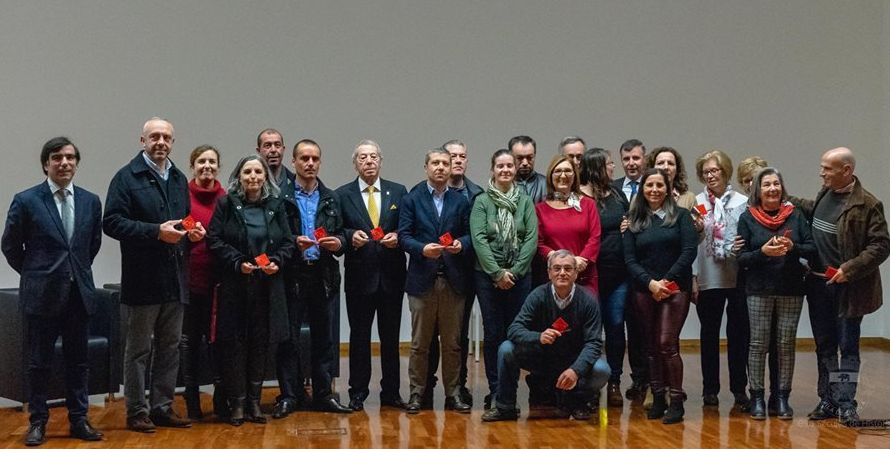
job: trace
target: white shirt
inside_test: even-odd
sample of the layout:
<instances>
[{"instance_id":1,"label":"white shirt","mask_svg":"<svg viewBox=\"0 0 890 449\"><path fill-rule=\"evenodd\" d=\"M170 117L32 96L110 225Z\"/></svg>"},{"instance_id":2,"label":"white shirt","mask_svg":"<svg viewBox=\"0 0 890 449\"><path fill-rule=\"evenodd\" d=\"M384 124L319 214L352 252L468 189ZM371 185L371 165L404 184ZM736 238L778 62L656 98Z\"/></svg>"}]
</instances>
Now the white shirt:
<instances>
[{"instance_id":1,"label":"white shirt","mask_svg":"<svg viewBox=\"0 0 890 449\"><path fill-rule=\"evenodd\" d=\"M557 306L561 310L563 310L571 304L575 290L575 284L573 284L572 288L567 298L560 298L557 293L554 285L551 284L551 289L552 295Z\"/></svg>"},{"instance_id":2,"label":"white shirt","mask_svg":"<svg viewBox=\"0 0 890 449\"><path fill-rule=\"evenodd\" d=\"M167 159L165 161L165 168L163 169L150 158L144 150L142 154L146 162L151 169L160 176L162 180L167 181L169 174L170 169L173 165L171 160Z\"/></svg>"},{"instance_id":3,"label":"white shirt","mask_svg":"<svg viewBox=\"0 0 890 449\"><path fill-rule=\"evenodd\" d=\"M358 177L358 182L359 190L361 193L364 204L367 210L368 204L368 200L369 194L366 190L369 185L360 177ZM374 181L373 187L375 188L374 197L379 213L381 210L381 186L380 179L379 177Z\"/></svg>"},{"instance_id":4,"label":"white shirt","mask_svg":"<svg viewBox=\"0 0 890 449\"><path fill-rule=\"evenodd\" d=\"M60 217L62 216L62 202L60 196L56 193L63 188L54 183L51 179L47 178L47 181ZM73 217L74 205L74 195L73 182L63 189L66 191L67 201L72 212Z\"/></svg>"},{"instance_id":5,"label":"white shirt","mask_svg":"<svg viewBox=\"0 0 890 449\"><path fill-rule=\"evenodd\" d=\"M627 200L632 200L632 193L631 182L637 182L637 189L636 193L639 194L640 192L640 187L639 178L636 180L632 180L625 175L622 190L624 194Z\"/></svg>"}]
</instances>

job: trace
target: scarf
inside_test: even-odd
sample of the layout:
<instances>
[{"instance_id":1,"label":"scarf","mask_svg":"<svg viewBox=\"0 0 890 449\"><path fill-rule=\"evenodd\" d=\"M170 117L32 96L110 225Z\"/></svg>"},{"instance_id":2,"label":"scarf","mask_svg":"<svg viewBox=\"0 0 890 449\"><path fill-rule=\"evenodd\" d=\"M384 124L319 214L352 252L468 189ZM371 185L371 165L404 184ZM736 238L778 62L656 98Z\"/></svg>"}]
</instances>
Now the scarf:
<instances>
[{"instance_id":1,"label":"scarf","mask_svg":"<svg viewBox=\"0 0 890 449\"><path fill-rule=\"evenodd\" d=\"M748 210L756 221L763 226L772 231L778 230L785 222L794 210L794 206L790 202L785 202L780 207L777 215L773 216L768 213L760 206L749 206Z\"/></svg>"},{"instance_id":2,"label":"scarf","mask_svg":"<svg viewBox=\"0 0 890 449\"><path fill-rule=\"evenodd\" d=\"M705 194L711 206L710 214L705 216L705 228L712 230L709 236L710 244L706 249L707 254L717 260L725 260L728 254L725 245L725 233L727 229L728 217L726 212L726 208L734 192L731 185L727 184L726 189L721 197L717 198L709 189L705 188Z\"/></svg>"},{"instance_id":3,"label":"scarf","mask_svg":"<svg viewBox=\"0 0 890 449\"><path fill-rule=\"evenodd\" d=\"M520 199L520 192L512 184L509 190L505 193L496 188L492 180L489 180L489 186L487 192L497 209L497 219L494 224L497 232L496 240L504 250L504 261L506 266L512 266L518 254L518 250L519 244L514 221L514 215L518 207L518 203Z\"/></svg>"},{"instance_id":4,"label":"scarf","mask_svg":"<svg viewBox=\"0 0 890 449\"><path fill-rule=\"evenodd\" d=\"M550 194L550 198L554 200L565 201L569 207L571 207L577 211L582 213L581 199L576 193L572 192L567 195L560 192L554 192Z\"/></svg>"}]
</instances>

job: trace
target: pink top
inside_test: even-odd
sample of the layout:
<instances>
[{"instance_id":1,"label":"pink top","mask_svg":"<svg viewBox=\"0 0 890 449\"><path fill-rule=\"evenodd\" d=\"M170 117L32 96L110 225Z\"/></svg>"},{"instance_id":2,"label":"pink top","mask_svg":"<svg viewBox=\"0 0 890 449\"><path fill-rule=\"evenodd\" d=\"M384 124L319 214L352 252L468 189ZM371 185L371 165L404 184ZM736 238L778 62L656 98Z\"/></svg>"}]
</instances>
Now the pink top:
<instances>
[{"instance_id":1,"label":"pink top","mask_svg":"<svg viewBox=\"0 0 890 449\"><path fill-rule=\"evenodd\" d=\"M581 196L581 213L571 207L564 209L556 209L544 202L537 203L535 207L538 220L538 252L545 262L548 254L552 251L560 249L567 249L577 256L583 257L589 261L587 269L579 275L577 283L589 287L594 293L598 292L596 263L600 245L600 221L595 201L585 196Z\"/></svg>"}]
</instances>

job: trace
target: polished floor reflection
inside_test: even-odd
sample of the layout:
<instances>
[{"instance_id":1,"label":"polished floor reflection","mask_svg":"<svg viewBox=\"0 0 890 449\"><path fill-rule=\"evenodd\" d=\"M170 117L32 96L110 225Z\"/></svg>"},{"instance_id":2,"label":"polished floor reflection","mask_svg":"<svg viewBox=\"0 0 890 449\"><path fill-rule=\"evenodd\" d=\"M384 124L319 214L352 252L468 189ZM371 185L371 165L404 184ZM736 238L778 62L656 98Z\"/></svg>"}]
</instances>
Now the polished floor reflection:
<instances>
[{"instance_id":1,"label":"polished floor reflection","mask_svg":"<svg viewBox=\"0 0 890 449\"><path fill-rule=\"evenodd\" d=\"M639 406L625 402L625 407L608 409L601 420L582 422L528 417L525 388L520 388L520 402L523 412L519 422L481 423L481 401L487 389L481 363L471 363L471 375L477 404L470 416L442 411L442 392L437 390L436 411L426 411L411 417L392 409L380 410L377 398L379 377L372 379L372 393L363 412L346 415L298 412L285 419L264 425L250 424L235 428L208 418L186 430L161 429L155 434L137 434L124 430L124 404L122 400L90 408L92 422L107 435L105 443L83 443L65 437L68 431L63 409L53 408L47 448L101 447L110 448L308 448L371 448L489 447L544 448L600 447L621 448L807 448L890 448L890 434L849 429L830 422L810 424L805 415L817 402L815 392L815 357L810 350L800 350L791 401L797 415L793 421L770 420L758 422L731 411L732 398L727 390L720 395L721 405L715 408L702 408L700 367L697 352L684 351L686 389L689 394L685 423L665 427L658 421L648 421ZM864 349L859 393L860 413L863 418L890 418L890 386L884 373L890 372L890 350ZM21 447L27 424L27 416L12 407L0 408L0 448ZM264 390L264 406L270 408L277 390L271 387ZM345 400L346 381L338 381L337 388ZM203 394L204 409L210 409L210 394ZM348 372L346 357L340 359L343 372ZM177 409L185 411L181 399L177 397ZM375 358L375 371L380 366ZM403 357L403 369L408 365Z\"/></svg>"}]
</instances>

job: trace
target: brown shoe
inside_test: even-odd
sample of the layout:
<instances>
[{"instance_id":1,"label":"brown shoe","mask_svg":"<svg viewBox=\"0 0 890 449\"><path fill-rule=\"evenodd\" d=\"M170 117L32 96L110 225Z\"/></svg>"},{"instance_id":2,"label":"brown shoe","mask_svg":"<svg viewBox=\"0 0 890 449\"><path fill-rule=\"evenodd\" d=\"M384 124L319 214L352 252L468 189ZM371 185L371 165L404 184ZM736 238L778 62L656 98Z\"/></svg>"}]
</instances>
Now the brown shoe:
<instances>
[{"instance_id":1,"label":"brown shoe","mask_svg":"<svg viewBox=\"0 0 890 449\"><path fill-rule=\"evenodd\" d=\"M141 413L133 417L127 418L127 428L132 431L144 433L154 433L156 430L156 426L148 416L148 415Z\"/></svg>"},{"instance_id":2,"label":"brown shoe","mask_svg":"<svg viewBox=\"0 0 890 449\"><path fill-rule=\"evenodd\" d=\"M188 419L180 417L171 407L166 413L160 412L152 412L149 416L156 426L162 427L183 428L187 428L191 427L191 421Z\"/></svg>"},{"instance_id":3,"label":"brown shoe","mask_svg":"<svg viewBox=\"0 0 890 449\"><path fill-rule=\"evenodd\" d=\"M607 387L607 403L609 407L623 407L623 397L620 388L620 384L616 383L609 383Z\"/></svg>"}]
</instances>

